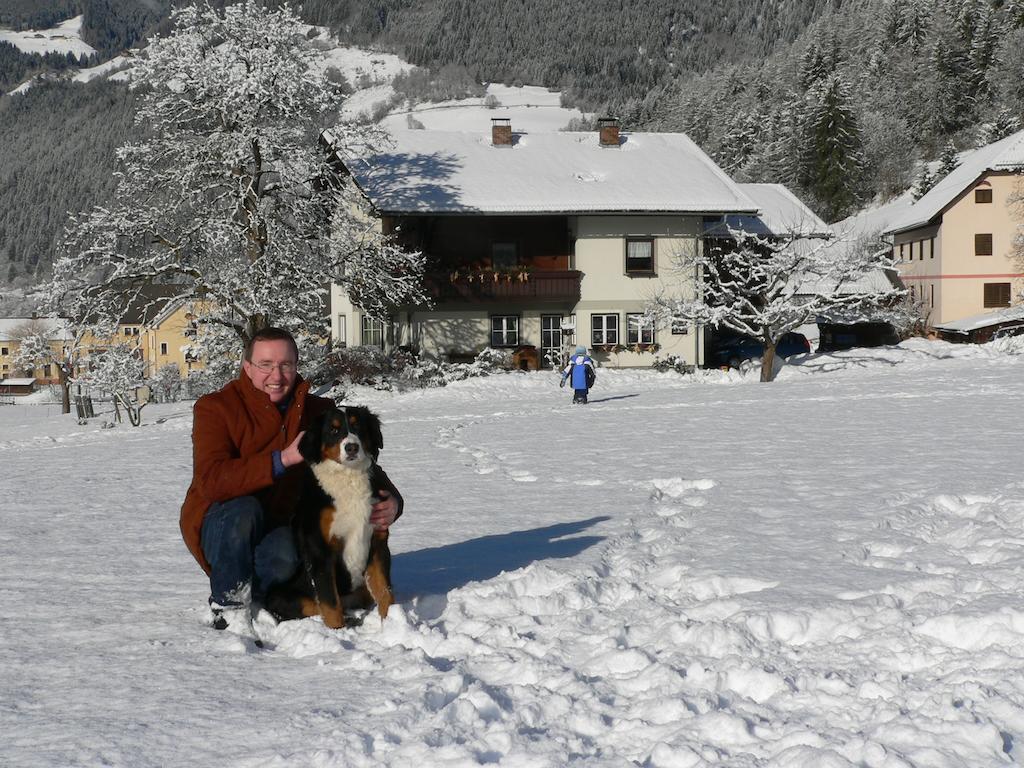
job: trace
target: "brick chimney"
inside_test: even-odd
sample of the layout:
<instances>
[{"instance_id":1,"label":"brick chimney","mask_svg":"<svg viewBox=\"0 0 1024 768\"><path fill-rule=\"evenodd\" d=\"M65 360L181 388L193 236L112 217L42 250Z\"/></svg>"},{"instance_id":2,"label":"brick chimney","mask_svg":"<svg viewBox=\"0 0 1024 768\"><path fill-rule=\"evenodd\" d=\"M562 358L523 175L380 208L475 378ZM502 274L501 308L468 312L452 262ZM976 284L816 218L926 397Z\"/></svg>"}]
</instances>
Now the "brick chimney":
<instances>
[{"instance_id":1,"label":"brick chimney","mask_svg":"<svg viewBox=\"0 0 1024 768\"><path fill-rule=\"evenodd\" d=\"M491 118L492 128L492 146L506 146L510 147L513 145L512 130L509 118Z\"/></svg>"},{"instance_id":2,"label":"brick chimney","mask_svg":"<svg viewBox=\"0 0 1024 768\"><path fill-rule=\"evenodd\" d=\"M618 147L620 143L619 130L619 123L617 118L598 118L599 143L601 147Z\"/></svg>"}]
</instances>

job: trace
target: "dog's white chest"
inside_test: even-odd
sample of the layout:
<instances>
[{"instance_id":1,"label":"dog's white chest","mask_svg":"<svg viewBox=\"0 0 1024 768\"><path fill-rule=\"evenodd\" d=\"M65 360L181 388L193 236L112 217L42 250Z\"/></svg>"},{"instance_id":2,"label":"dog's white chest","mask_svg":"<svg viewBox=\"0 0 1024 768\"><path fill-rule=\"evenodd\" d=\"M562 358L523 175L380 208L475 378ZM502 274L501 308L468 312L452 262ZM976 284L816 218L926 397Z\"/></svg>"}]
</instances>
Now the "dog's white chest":
<instances>
[{"instance_id":1,"label":"dog's white chest","mask_svg":"<svg viewBox=\"0 0 1024 768\"><path fill-rule=\"evenodd\" d=\"M344 542L343 559L351 577L353 589L363 583L372 530L369 520L372 506L372 493L367 472L349 469L332 462L324 462L311 468L325 493L332 498L335 513L328 537Z\"/></svg>"}]
</instances>

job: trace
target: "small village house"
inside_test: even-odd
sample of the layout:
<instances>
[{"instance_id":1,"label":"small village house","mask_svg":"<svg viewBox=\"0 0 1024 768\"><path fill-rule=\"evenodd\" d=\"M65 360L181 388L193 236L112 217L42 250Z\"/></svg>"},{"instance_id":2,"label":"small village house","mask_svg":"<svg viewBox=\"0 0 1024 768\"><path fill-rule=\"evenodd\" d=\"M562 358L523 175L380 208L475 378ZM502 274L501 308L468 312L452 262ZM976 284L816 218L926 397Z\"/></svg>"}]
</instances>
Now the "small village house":
<instances>
[{"instance_id":1,"label":"small village house","mask_svg":"<svg viewBox=\"0 0 1024 768\"><path fill-rule=\"evenodd\" d=\"M59 384L59 372L53 363L44 363L29 369L16 364L15 359L21 346L21 340L27 333L44 332L49 336L54 357L59 358L63 347L71 337L65 319L55 318L25 317L0 318L0 380L9 379L31 379L38 385Z\"/></svg>"}]
</instances>

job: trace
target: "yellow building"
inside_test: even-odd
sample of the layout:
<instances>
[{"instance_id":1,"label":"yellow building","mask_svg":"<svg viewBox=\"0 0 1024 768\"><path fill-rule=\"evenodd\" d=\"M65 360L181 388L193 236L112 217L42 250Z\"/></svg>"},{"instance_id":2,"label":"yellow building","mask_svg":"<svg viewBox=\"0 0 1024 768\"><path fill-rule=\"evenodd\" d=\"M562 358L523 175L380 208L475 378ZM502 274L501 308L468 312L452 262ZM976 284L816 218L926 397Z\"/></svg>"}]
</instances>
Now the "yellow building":
<instances>
[{"instance_id":1,"label":"yellow building","mask_svg":"<svg viewBox=\"0 0 1024 768\"><path fill-rule=\"evenodd\" d=\"M51 339L50 344L54 360L59 359L64 346L71 337L67 327L67 321L59 318L15 317L11 318L0 318L0 380L20 378L34 378L38 385L59 383L59 372L55 363L44 363L30 370L15 364L15 358L21 346L21 340L27 335L43 332Z\"/></svg>"},{"instance_id":2,"label":"yellow building","mask_svg":"<svg viewBox=\"0 0 1024 768\"><path fill-rule=\"evenodd\" d=\"M86 335L77 345L81 358L120 342L135 347L145 363L145 377L152 377L165 365L176 364L183 378L204 366L188 350L195 329L189 303L177 297L181 290L173 286L150 286L127 307L113 338L99 338ZM21 346L21 339L28 334L42 332L50 337L53 361L61 359L64 348L75 341L67 319L19 317L15 318L0 318L0 379L31 377L40 385L60 383L56 362L42 363L32 371L16 366L15 358Z\"/></svg>"},{"instance_id":3,"label":"yellow building","mask_svg":"<svg viewBox=\"0 0 1024 768\"><path fill-rule=\"evenodd\" d=\"M193 371L203 368L202 362L189 351L189 345L194 340L195 330L194 317L187 302L179 299L168 302L149 322L139 328L142 336L141 347L147 366L147 376L153 376L162 367L169 364L177 365L184 379Z\"/></svg>"},{"instance_id":4,"label":"yellow building","mask_svg":"<svg viewBox=\"0 0 1024 768\"><path fill-rule=\"evenodd\" d=\"M992 313L1019 303L1024 284L1024 266L1014 257L1014 241L1024 224L1024 213L1020 200L1024 187L1024 130L1002 140L961 155L959 165L887 226L886 233L891 236L901 278L915 300L923 304L930 325L939 326L984 313Z\"/></svg>"}]
</instances>

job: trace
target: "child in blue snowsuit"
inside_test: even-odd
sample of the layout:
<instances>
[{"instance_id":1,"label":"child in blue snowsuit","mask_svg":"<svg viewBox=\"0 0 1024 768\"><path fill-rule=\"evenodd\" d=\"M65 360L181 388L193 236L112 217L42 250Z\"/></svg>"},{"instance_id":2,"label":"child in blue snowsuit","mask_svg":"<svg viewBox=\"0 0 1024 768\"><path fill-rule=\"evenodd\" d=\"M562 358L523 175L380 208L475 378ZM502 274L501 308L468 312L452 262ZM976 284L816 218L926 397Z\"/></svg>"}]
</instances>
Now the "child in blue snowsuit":
<instances>
[{"instance_id":1,"label":"child in blue snowsuit","mask_svg":"<svg viewBox=\"0 0 1024 768\"><path fill-rule=\"evenodd\" d=\"M588 391L593 385L596 379L596 371L592 359L587 355L586 348L582 345L578 345L563 372L560 387L564 387L567 379L571 378L571 385L574 391L573 403L587 404L588 400Z\"/></svg>"}]
</instances>

